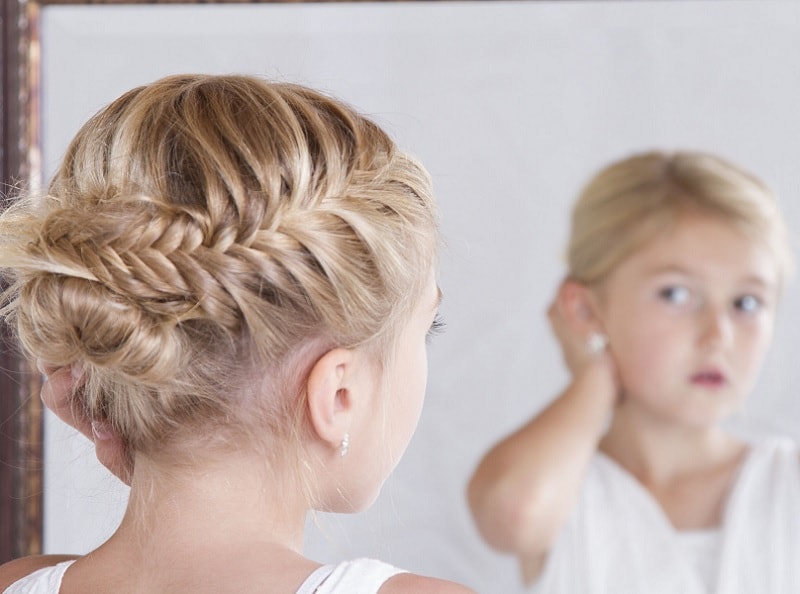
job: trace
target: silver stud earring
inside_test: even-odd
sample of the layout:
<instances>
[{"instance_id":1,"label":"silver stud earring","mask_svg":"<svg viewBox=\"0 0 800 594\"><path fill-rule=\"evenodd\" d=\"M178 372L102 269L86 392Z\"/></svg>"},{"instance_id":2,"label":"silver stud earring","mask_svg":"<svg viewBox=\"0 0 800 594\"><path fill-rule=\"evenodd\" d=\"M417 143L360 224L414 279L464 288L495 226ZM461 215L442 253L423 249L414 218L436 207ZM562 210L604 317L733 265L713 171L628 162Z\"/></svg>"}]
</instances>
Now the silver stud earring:
<instances>
[{"instance_id":1,"label":"silver stud earring","mask_svg":"<svg viewBox=\"0 0 800 594\"><path fill-rule=\"evenodd\" d=\"M588 337L586 341L586 347L589 354L593 355L597 355L603 352L606 348L608 344L608 337L604 334L600 332L592 332Z\"/></svg>"},{"instance_id":2,"label":"silver stud earring","mask_svg":"<svg viewBox=\"0 0 800 594\"><path fill-rule=\"evenodd\" d=\"M340 456L344 458L347 454L349 449L349 432L346 432L344 435L340 445Z\"/></svg>"}]
</instances>

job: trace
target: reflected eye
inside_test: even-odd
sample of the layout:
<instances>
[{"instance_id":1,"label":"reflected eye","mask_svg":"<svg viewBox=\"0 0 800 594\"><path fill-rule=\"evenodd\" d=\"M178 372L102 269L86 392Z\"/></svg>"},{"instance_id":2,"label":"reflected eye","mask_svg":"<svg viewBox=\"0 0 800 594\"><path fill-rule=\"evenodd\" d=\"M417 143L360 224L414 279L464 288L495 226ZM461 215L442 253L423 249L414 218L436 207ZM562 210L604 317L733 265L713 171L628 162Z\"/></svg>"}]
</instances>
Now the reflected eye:
<instances>
[{"instance_id":1,"label":"reflected eye","mask_svg":"<svg viewBox=\"0 0 800 594\"><path fill-rule=\"evenodd\" d=\"M433 337L443 333L445 329L446 325L444 321L440 315L437 313L427 333L426 338L426 342L430 342Z\"/></svg>"},{"instance_id":2,"label":"reflected eye","mask_svg":"<svg viewBox=\"0 0 800 594\"><path fill-rule=\"evenodd\" d=\"M671 286L660 290L658 295L664 300L676 305L683 305L689 302L691 294L688 288L681 286Z\"/></svg>"},{"instance_id":3,"label":"reflected eye","mask_svg":"<svg viewBox=\"0 0 800 594\"><path fill-rule=\"evenodd\" d=\"M761 310L763 306L763 302L757 297L753 295L744 295L734 300L734 307L741 312L748 314L754 314Z\"/></svg>"}]
</instances>

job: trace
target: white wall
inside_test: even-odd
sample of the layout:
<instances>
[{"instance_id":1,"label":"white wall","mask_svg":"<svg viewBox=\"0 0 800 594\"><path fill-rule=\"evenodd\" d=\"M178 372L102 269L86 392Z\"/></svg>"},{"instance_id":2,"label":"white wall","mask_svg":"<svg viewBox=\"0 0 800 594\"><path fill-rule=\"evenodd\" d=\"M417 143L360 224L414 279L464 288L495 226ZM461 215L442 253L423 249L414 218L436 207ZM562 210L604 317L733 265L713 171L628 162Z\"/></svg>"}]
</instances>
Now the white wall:
<instances>
[{"instance_id":1,"label":"white wall","mask_svg":"<svg viewBox=\"0 0 800 594\"><path fill-rule=\"evenodd\" d=\"M559 389L566 377L543 314L561 274L569 207L579 188L596 167L644 147L695 148L717 152L756 171L779 192L792 231L800 230L800 2L711 2L505 2L282 5L45 7L43 28L45 165L51 172L71 136L91 113L130 87L176 71L247 72L308 84L327 90L369 113L427 165L435 180L448 246L442 262L443 313L449 328L432 346L427 407L409 451L372 510L356 517L322 517L308 528L307 551L321 561L356 555L376 556L413 570L462 581L484 594L520 592L514 562L490 552L475 534L464 500L464 485L481 454L496 440L531 416ZM46 550L80 553L99 543L115 524L125 500L124 489L94 463L84 441L47 418ZM797 396L800 342L797 284L788 290L775 345L761 382L739 424L755 431L780 431L800 438L800 401Z\"/></svg>"}]
</instances>

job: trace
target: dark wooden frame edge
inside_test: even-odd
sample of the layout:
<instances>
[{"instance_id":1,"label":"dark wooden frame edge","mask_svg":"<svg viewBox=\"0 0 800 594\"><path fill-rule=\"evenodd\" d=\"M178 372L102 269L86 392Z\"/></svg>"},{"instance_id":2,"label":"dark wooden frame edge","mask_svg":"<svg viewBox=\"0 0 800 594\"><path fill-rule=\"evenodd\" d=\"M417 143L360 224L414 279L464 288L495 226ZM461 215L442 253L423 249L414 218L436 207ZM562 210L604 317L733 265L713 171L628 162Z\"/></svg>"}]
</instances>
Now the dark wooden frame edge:
<instances>
[{"instance_id":1,"label":"dark wooden frame edge","mask_svg":"<svg viewBox=\"0 0 800 594\"><path fill-rule=\"evenodd\" d=\"M42 407L39 398L40 378L20 354L4 325L0 331L0 563L15 557L42 552L42 495L43 473L42 438ZM41 175L39 151L39 3L25 0L4 1L0 9L0 63L3 67L0 82L0 99L2 103L2 118L0 122L0 164L3 185L0 191L4 204L17 188L38 189Z\"/></svg>"}]
</instances>

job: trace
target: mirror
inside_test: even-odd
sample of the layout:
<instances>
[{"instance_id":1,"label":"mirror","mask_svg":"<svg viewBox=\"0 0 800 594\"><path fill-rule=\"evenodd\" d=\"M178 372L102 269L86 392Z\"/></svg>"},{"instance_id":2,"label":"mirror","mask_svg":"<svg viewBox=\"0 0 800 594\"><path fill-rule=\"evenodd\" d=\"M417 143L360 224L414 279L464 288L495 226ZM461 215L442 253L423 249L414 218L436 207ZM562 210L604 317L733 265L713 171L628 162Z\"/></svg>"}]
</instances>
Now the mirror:
<instances>
[{"instance_id":1,"label":"mirror","mask_svg":"<svg viewBox=\"0 0 800 594\"><path fill-rule=\"evenodd\" d=\"M491 444L528 418L555 394L567 377L543 314L563 271L562 258L572 200L589 175L608 161L647 147L696 148L720 153L758 173L778 192L791 229L800 228L800 122L796 105L800 90L800 5L790 1L748 3L687 0L682 2L544 2L245 4L77 6L44 5L41 16L42 171L49 176L74 132L94 111L130 87L177 71L248 72L316 86L348 101L375 118L425 163L435 180L446 241L440 280L445 296L442 310L448 330L431 344L427 403L414 441L373 509L353 517L318 516L308 528L307 552L321 561L363 555L380 557L412 570L464 582L481 592L522 592L514 560L492 553L479 539L466 508L463 487L479 458ZM115 524L126 494L93 461L86 443L47 417L45 448L45 551L82 552L97 544ZM800 313L784 306L770 358L745 414L734 422L744 432L776 431L800 438L797 354L800 350ZM794 284L785 295L786 305L799 300Z\"/></svg>"}]
</instances>

